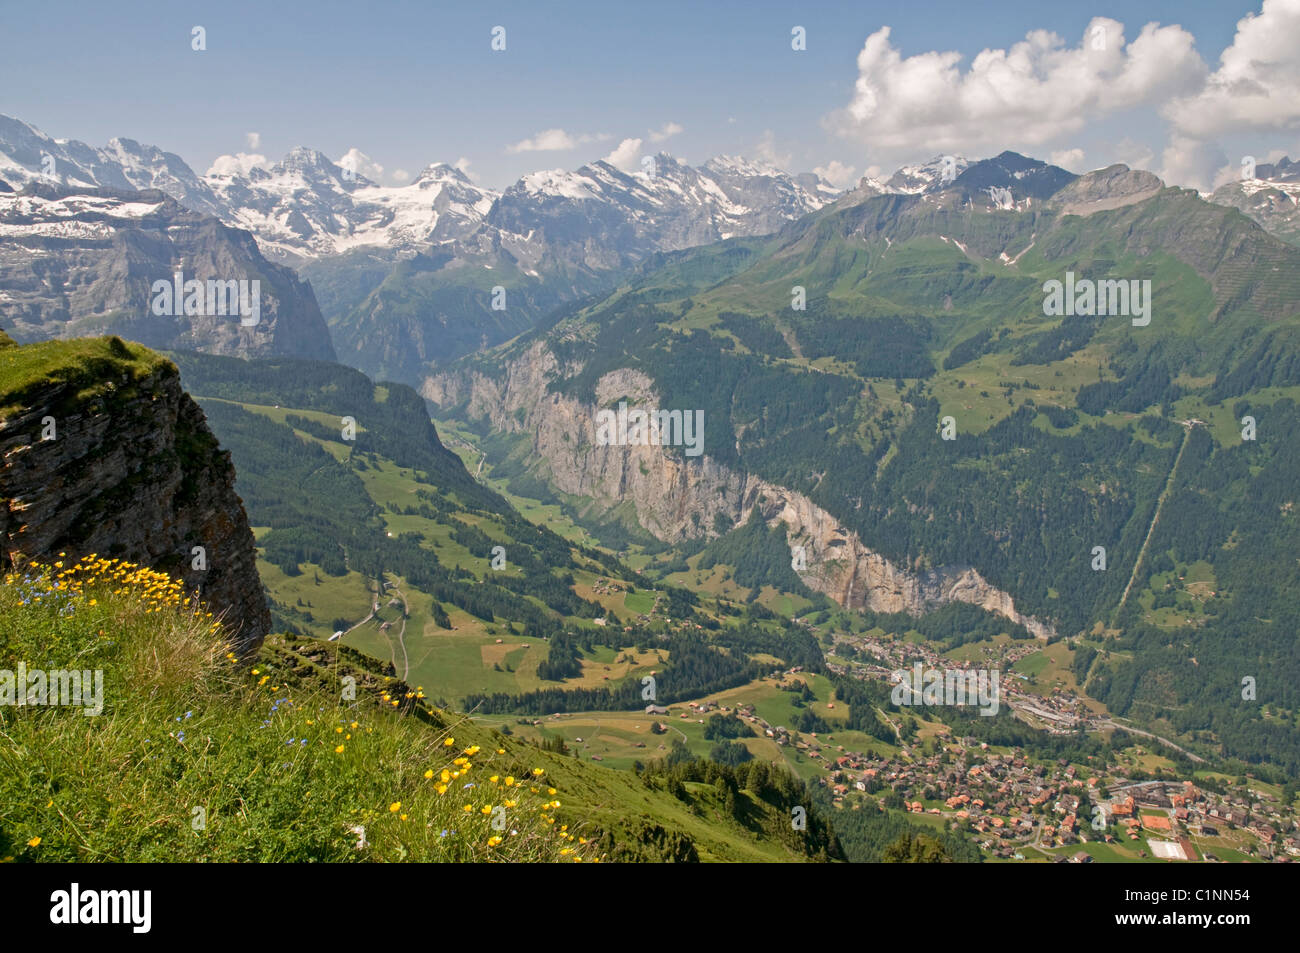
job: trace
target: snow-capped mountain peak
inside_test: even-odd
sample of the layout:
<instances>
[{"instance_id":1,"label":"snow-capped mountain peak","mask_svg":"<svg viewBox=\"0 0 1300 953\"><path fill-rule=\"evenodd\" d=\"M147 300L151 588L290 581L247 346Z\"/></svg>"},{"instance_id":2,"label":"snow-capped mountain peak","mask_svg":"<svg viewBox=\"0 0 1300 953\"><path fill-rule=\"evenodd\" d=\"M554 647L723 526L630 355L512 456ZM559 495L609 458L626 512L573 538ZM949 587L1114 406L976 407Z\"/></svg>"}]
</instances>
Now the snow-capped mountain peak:
<instances>
[{"instance_id":1,"label":"snow-capped mountain peak","mask_svg":"<svg viewBox=\"0 0 1300 953\"><path fill-rule=\"evenodd\" d=\"M738 156L721 155L711 159L704 163L703 169L719 175L732 175L775 178L788 177L789 174L771 164Z\"/></svg>"},{"instance_id":2,"label":"snow-capped mountain peak","mask_svg":"<svg viewBox=\"0 0 1300 953\"><path fill-rule=\"evenodd\" d=\"M431 163L406 185L384 186L340 165L318 150L298 145L268 168L247 155L216 164L206 175L197 175L180 157L129 138L115 138L99 150L75 140L55 140L20 120L0 116L0 179L20 188L31 182L122 189L158 189L184 205L250 231L271 257L296 260L333 256L362 246L402 250L466 242L478 249L500 247L536 263L541 255L555 255L596 268L620 266L656 251L678 249L734 236L767 233L834 200L839 192L811 173L795 177L765 162L734 156L717 156L697 168L663 151L628 172L600 159L574 170L554 169L528 173L502 193L478 186L461 170L444 162Z\"/></svg>"},{"instance_id":3,"label":"snow-capped mountain peak","mask_svg":"<svg viewBox=\"0 0 1300 953\"><path fill-rule=\"evenodd\" d=\"M949 186L972 163L966 157L951 155L940 155L920 164L901 166L884 185L884 191L905 194L919 194L938 190Z\"/></svg>"}]
</instances>

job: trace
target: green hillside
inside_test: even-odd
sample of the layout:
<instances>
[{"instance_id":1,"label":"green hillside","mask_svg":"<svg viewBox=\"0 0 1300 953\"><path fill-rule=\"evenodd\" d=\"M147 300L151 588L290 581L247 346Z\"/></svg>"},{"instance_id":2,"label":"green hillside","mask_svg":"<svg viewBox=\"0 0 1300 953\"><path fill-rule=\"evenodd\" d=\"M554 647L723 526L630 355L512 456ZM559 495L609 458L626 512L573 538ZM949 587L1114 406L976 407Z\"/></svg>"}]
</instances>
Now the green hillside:
<instances>
[{"instance_id":1,"label":"green hillside","mask_svg":"<svg viewBox=\"0 0 1300 953\"><path fill-rule=\"evenodd\" d=\"M350 648L291 637L270 637L256 658L241 666L225 650L220 629L165 576L103 558L28 566L0 585L0 665L11 672L20 660L38 659L50 669L71 665L103 670L102 711L89 719L74 707L0 707L0 858L28 861L489 861L536 862L652 860L779 861L839 858L839 848L811 804L805 831L794 832L789 822L796 790L767 775L741 775L739 792L712 784L667 787L653 779L603 769L513 740L426 702L425 693ZM105 769L86 773L87 762Z\"/></svg>"},{"instance_id":2,"label":"green hillside","mask_svg":"<svg viewBox=\"0 0 1300 953\"><path fill-rule=\"evenodd\" d=\"M966 195L854 197L793 224L771 239L734 241L663 258L659 270L504 347L462 361L479 374L498 375L540 337L568 371L551 380L548 388L590 402L603 374L631 367L651 377L664 407L702 408L709 427L709 458L805 494L898 566L972 565L992 584L1014 595L1018 610L1051 621L1066 638L1087 638L1095 654L1079 678L1111 711L1199 744L1208 753L1300 773L1300 660L1295 651L1297 573L1294 488L1300 484L1294 401L1300 396L1300 254L1235 210L1209 204L1187 190L1167 189L1111 207L1075 211L1086 177L1054 197L1013 211L981 207ZM1065 280L1067 271L1094 280L1151 281L1150 323L1135 327L1128 314L1051 316L1044 312L1044 282ZM1244 659L1269 675L1249 705L1241 697ZM507 447L483 440L490 464L508 463ZM463 406L440 408L440 414L480 427ZM1201 565L1212 583L1183 589L1188 574ZM957 436L946 441L939 424L950 416ZM727 561L747 574L736 545ZM1095 568L1097 546L1106 552L1105 571Z\"/></svg>"}]
</instances>

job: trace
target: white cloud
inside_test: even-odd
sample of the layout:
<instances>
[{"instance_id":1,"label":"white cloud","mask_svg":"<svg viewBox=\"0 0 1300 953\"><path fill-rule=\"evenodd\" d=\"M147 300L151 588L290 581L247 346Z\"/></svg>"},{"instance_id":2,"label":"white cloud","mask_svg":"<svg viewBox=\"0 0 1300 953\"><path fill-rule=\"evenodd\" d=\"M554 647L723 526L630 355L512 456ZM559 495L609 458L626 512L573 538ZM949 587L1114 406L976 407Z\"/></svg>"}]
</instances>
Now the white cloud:
<instances>
[{"instance_id":1,"label":"white cloud","mask_svg":"<svg viewBox=\"0 0 1300 953\"><path fill-rule=\"evenodd\" d=\"M1126 137L1116 144L1112 151L1112 158L1114 162L1122 163L1134 169L1151 171L1156 163L1156 154L1150 146Z\"/></svg>"},{"instance_id":2,"label":"white cloud","mask_svg":"<svg viewBox=\"0 0 1300 953\"><path fill-rule=\"evenodd\" d=\"M560 128L552 128L538 133L532 137L506 147L506 152L510 154L537 151L566 151L575 149L582 145L590 143L604 141L611 137L607 134L582 134L575 136Z\"/></svg>"},{"instance_id":3,"label":"white cloud","mask_svg":"<svg viewBox=\"0 0 1300 953\"><path fill-rule=\"evenodd\" d=\"M206 175L223 176L241 175L245 176L254 168L269 169L271 164L265 155L240 152L234 155L224 155L217 157L207 171Z\"/></svg>"},{"instance_id":4,"label":"white cloud","mask_svg":"<svg viewBox=\"0 0 1300 953\"><path fill-rule=\"evenodd\" d=\"M1049 158L1050 163L1074 172L1082 171L1084 159L1084 151L1079 148L1064 149L1051 152Z\"/></svg>"},{"instance_id":5,"label":"white cloud","mask_svg":"<svg viewBox=\"0 0 1300 953\"><path fill-rule=\"evenodd\" d=\"M856 184L855 167L845 165L837 160L832 160L824 166L814 167L813 172L838 188L846 188Z\"/></svg>"},{"instance_id":6,"label":"white cloud","mask_svg":"<svg viewBox=\"0 0 1300 953\"><path fill-rule=\"evenodd\" d=\"M966 153L1041 145L1075 132L1094 119L1189 92L1200 85L1208 69L1194 49L1194 37L1179 26L1146 25L1132 42L1124 43L1123 25L1113 19L1094 17L1077 46L1067 47L1063 38L1047 30L1033 30L1009 49L984 49L963 71L961 53L931 51L904 58L890 42L890 27L883 27L868 38L857 58L858 76L849 106L826 117L826 124L839 134L868 142L875 152L891 158L909 158L917 154Z\"/></svg>"},{"instance_id":7,"label":"white cloud","mask_svg":"<svg viewBox=\"0 0 1300 953\"><path fill-rule=\"evenodd\" d=\"M669 121L664 124L659 130L654 130L649 133L649 140L656 143L664 141L684 131L684 127L675 122Z\"/></svg>"},{"instance_id":8,"label":"white cloud","mask_svg":"<svg viewBox=\"0 0 1300 953\"><path fill-rule=\"evenodd\" d=\"M1213 172L1208 192L1230 182L1240 181L1246 177L1247 168L1259 165L1276 163L1283 158L1288 158L1292 155L1300 154L1300 144L1288 149L1273 149L1266 154L1246 155L1235 157ZM1254 160L1249 167L1248 160Z\"/></svg>"},{"instance_id":9,"label":"white cloud","mask_svg":"<svg viewBox=\"0 0 1300 953\"><path fill-rule=\"evenodd\" d=\"M410 180L411 176L410 172L406 170L398 168L391 173L391 177L394 182L400 183L404 183Z\"/></svg>"},{"instance_id":10,"label":"white cloud","mask_svg":"<svg viewBox=\"0 0 1300 953\"><path fill-rule=\"evenodd\" d=\"M452 166L473 181L477 182L479 179L479 174L471 171L471 160L466 157L459 157Z\"/></svg>"},{"instance_id":11,"label":"white cloud","mask_svg":"<svg viewBox=\"0 0 1300 953\"><path fill-rule=\"evenodd\" d=\"M626 138L608 155L603 160L616 168L629 173L638 171L641 151L643 140L639 138Z\"/></svg>"},{"instance_id":12,"label":"white cloud","mask_svg":"<svg viewBox=\"0 0 1300 953\"><path fill-rule=\"evenodd\" d=\"M1206 189L1238 173L1240 157L1230 162L1219 140L1232 134L1290 134L1300 128L1300 56L1295 52L1300 44L1300 0L1263 0L1260 12L1239 19L1233 42L1220 56L1219 65L1199 90L1171 101L1162 111L1174 128L1164 154L1162 175L1170 181Z\"/></svg>"},{"instance_id":13,"label":"white cloud","mask_svg":"<svg viewBox=\"0 0 1300 953\"><path fill-rule=\"evenodd\" d=\"M782 169L788 167L792 159L791 153L779 153L776 147L774 133L770 129L764 131L761 140L754 146L754 154L757 159Z\"/></svg>"},{"instance_id":14,"label":"white cloud","mask_svg":"<svg viewBox=\"0 0 1300 953\"><path fill-rule=\"evenodd\" d=\"M248 132L246 135L246 139L249 150L256 153L261 148L260 133L256 132Z\"/></svg>"},{"instance_id":15,"label":"white cloud","mask_svg":"<svg viewBox=\"0 0 1300 953\"><path fill-rule=\"evenodd\" d=\"M1161 157L1161 168L1157 175L1170 184L1193 187L1207 191L1235 174L1234 170L1227 169L1229 161L1228 156L1216 142L1185 136L1176 132L1171 134Z\"/></svg>"},{"instance_id":16,"label":"white cloud","mask_svg":"<svg viewBox=\"0 0 1300 953\"><path fill-rule=\"evenodd\" d=\"M1185 135L1209 138L1231 131L1268 129L1289 130L1300 127L1300 57L1296 54L1300 39L1300 0L1264 0L1260 13L1248 15L1239 21L1233 43L1221 54L1219 66L1197 94L1172 101L1164 112Z\"/></svg>"},{"instance_id":17,"label":"white cloud","mask_svg":"<svg viewBox=\"0 0 1300 953\"><path fill-rule=\"evenodd\" d=\"M375 162L356 147L352 147L335 164L344 169L352 171L373 181L379 181L385 167Z\"/></svg>"}]
</instances>

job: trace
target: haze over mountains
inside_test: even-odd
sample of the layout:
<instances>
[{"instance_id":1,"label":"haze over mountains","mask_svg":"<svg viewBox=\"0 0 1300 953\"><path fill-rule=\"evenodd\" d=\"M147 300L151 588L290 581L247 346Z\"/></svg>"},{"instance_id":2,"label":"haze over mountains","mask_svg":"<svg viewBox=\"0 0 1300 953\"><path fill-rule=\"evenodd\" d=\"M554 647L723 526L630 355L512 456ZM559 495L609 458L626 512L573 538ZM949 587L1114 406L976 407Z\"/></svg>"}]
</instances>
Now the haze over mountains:
<instances>
[{"instance_id":1,"label":"haze over mountains","mask_svg":"<svg viewBox=\"0 0 1300 953\"><path fill-rule=\"evenodd\" d=\"M0 177L15 186L42 179L43 156L54 158L54 179L67 185L163 190L187 207L252 231L268 256L299 260L341 254L359 247L412 249L467 239L467 250L502 243L526 263L537 264L547 243L576 246L573 260L597 268L624 265L628 257L704 243L739 234L761 234L824 205L838 192L815 175L795 177L769 165L721 156L696 169L661 153L650 170L628 175L601 159L572 172L559 170L533 172L503 192L478 187L464 173L445 163L430 164L408 186L384 187L308 148L295 148L271 168L196 174L179 156L127 139L114 139L99 150L76 140L57 140L19 120L0 116Z\"/></svg>"},{"instance_id":2,"label":"haze over mountains","mask_svg":"<svg viewBox=\"0 0 1300 953\"><path fill-rule=\"evenodd\" d=\"M1032 210L1078 178L1071 172L1009 151L978 163L957 155L902 167L884 181L867 177L843 194L812 173L795 176L764 163L724 155L693 167L662 152L648 159L640 172L627 173L600 159L575 170L534 171L500 193L480 186L446 162L429 165L407 186L382 186L312 150L296 147L270 169L223 167L200 176L179 156L121 137L98 149L74 139L55 139L22 120L0 116L0 181L15 189L38 183L63 189L66 196L89 190L159 190L190 211L252 234L258 256L296 268L310 283L333 344L332 353L321 340L295 351L296 345L227 341L211 346L219 353L337 355L367 373L418 383L428 368L507 340L567 303L612 290L624 273L658 255L734 238L769 234L829 205L850 206L880 195L917 196L953 207ZM1294 164L1258 165L1255 178L1221 187L1212 200L1239 208L1284 239L1295 240L1299 191ZM0 202L0 218L9 237L42 237L46 256L60 228L87 238L85 214L102 197L81 205L79 226L68 204L20 205L16 196ZM68 321L69 302L27 275L14 285L33 289L21 306L9 295L3 311L20 339L49 324ZM1154 176L1117 167L1108 178L1091 177L1084 208L1126 201L1135 188L1152 195L1163 185ZM93 313L129 309L144 298L119 291L94 302ZM127 220L101 215L94 226L107 236ZM155 328L140 338L161 346L172 339L166 329ZM82 249L79 282L94 286ZM170 261L140 271L166 271ZM22 272L31 261L8 265ZM323 337L318 330L294 338Z\"/></svg>"}]
</instances>

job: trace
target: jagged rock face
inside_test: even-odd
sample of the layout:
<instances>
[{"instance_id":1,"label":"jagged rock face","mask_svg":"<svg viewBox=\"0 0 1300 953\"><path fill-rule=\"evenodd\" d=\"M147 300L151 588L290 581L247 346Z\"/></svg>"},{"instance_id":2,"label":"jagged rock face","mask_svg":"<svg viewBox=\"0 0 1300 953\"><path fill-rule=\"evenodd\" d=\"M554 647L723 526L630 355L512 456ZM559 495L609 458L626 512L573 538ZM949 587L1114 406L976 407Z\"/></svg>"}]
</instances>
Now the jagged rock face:
<instances>
[{"instance_id":1,"label":"jagged rock face","mask_svg":"<svg viewBox=\"0 0 1300 953\"><path fill-rule=\"evenodd\" d=\"M159 191L132 192L30 185L20 193L0 195L0 322L18 342L114 334L155 348L199 351L248 358L280 355L327 360L335 357L327 329L310 287L287 268L266 261L249 233L223 225L214 218L188 211ZM154 282L173 281L177 271L186 280L233 282L257 282L257 324L246 326L238 310L220 301L211 309L206 293L199 314L185 314L184 301L155 309Z\"/></svg>"},{"instance_id":2,"label":"jagged rock face","mask_svg":"<svg viewBox=\"0 0 1300 953\"><path fill-rule=\"evenodd\" d=\"M1300 162L1294 162L1285 157L1276 164L1261 163L1256 167L1254 176L1223 184L1214 191L1210 201L1239 209L1252 218L1270 233L1293 244L1300 244Z\"/></svg>"},{"instance_id":3,"label":"jagged rock face","mask_svg":"<svg viewBox=\"0 0 1300 953\"><path fill-rule=\"evenodd\" d=\"M601 160L572 172L550 171L527 174L498 198L485 221L504 235L527 236L524 243L542 243L554 259L597 271L628 265L654 252L681 249L735 236L766 234L830 202L836 193L822 181L810 189L785 172L744 160L719 157L696 169L662 152L653 157L653 173L628 174Z\"/></svg>"},{"instance_id":4,"label":"jagged rock face","mask_svg":"<svg viewBox=\"0 0 1300 953\"><path fill-rule=\"evenodd\" d=\"M206 214L219 215L221 210L210 189L179 156L127 138L114 138L105 148L97 149L75 139L56 139L17 119L0 114L0 162L10 183L19 188L35 179L73 187L100 187L119 190L154 189L165 192L186 207Z\"/></svg>"},{"instance_id":5,"label":"jagged rock face","mask_svg":"<svg viewBox=\"0 0 1300 953\"><path fill-rule=\"evenodd\" d=\"M1084 174L1052 196L1053 203L1059 203L1063 214L1089 215L1095 212L1135 204L1156 194L1164 188L1163 181L1150 172L1133 170L1122 163Z\"/></svg>"},{"instance_id":6,"label":"jagged rock face","mask_svg":"<svg viewBox=\"0 0 1300 953\"><path fill-rule=\"evenodd\" d=\"M669 543L702 535L714 535L714 517L720 513L736 524L747 522L755 506L770 527L784 522L791 543L806 547L808 571L801 575L810 587L828 595L844 607L884 612L906 611L915 614L951 600L973 603L1022 625L1040 639L1056 635L1053 626L1017 612L1012 596L990 585L970 566L951 566L913 574L869 549L858 536L802 494L721 465L707 455L691 458L653 446L600 446L595 441L596 410L624 397L632 405L659 407L651 379L640 371L622 368L602 376L596 386L596 404L589 405L545 388L562 370L546 345L539 341L507 365L500 380L477 371L457 370L426 378L422 395L443 406L464 404L469 417L488 420L495 430L532 435L533 449L555 487L565 493L589 498L606 510L631 502L641 527Z\"/></svg>"},{"instance_id":7,"label":"jagged rock face","mask_svg":"<svg viewBox=\"0 0 1300 953\"><path fill-rule=\"evenodd\" d=\"M198 405L182 390L176 368L168 363L163 370L122 390L121 396L77 406L74 387L55 383L33 395L24 410L0 422L0 539L5 563L20 555L48 560L61 551L74 558L93 553L149 566L183 580L226 624L241 653L257 648L272 625L256 566L255 542L241 501L234 491L235 473L228 453L220 449ZM54 417L55 439L42 440L43 417ZM194 547L203 547L207 568L196 571Z\"/></svg>"},{"instance_id":8,"label":"jagged rock face","mask_svg":"<svg viewBox=\"0 0 1300 953\"><path fill-rule=\"evenodd\" d=\"M504 193L476 186L463 171L441 162L430 165L409 185L385 187L341 166L315 150L298 147L269 169L222 162L200 177L175 155L126 139L115 139L102 149L71 139L56 140L23 121L0 115L0 174L19 187L32 182L79 187L163 190L187 207L253 232L267 257L294 264L340 255L359 248L427 251L431 245L451 243L459 260L477 266L479 257L504 253L527 270L545 268L547 261L599 270L621 267L648 254L708 243L730 236L766 234L834 199L838 192L811 172L797 177L761 163L723 156L696 169L662 152L655 156L653 174L629 175L601 160L572 172L546 171L529 174Z\"/></svg>"}]
</instances>

